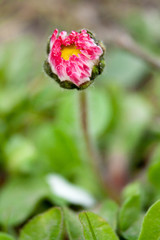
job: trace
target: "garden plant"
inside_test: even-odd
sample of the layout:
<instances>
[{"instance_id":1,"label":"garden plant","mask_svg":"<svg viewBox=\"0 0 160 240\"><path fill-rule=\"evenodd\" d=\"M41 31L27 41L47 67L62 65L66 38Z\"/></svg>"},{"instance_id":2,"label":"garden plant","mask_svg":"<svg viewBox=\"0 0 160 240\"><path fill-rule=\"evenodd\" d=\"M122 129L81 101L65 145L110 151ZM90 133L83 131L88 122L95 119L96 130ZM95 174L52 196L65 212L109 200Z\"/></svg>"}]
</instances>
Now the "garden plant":
<instances>
[{"instance_id":1,"label":"garden plant","mask_svg":"<svg viewBox=\"0 0 160 240\"><path fill-rule=\"evenodd\" d=\"M7 41L0 38L0 172L0 240L160 240L160 36L159 32L160 20L158 16L149 19L141 12L133 12L125 16L118 16L126 30L126 33L96 25L97 33L86 26L78 31L72 19L69 25L74 25L74 30L64 30L68 23L54 23L48 40L46 36L40 44L40 38L36 39L24 36L18 36L18 40ZM50 8L46 6L47 18L42 8L40 12L46 20L47 25L52 18L49 14ZM33 8L26 4L30 11L25 15L31 17ZM33 33L39 25L36 21ZM40 32L47 26L42 24ZM14 24L20 28L20 22ZM41 0L36 5L40 8ZM95 14L93 20L98 21ZM101 15L105 16L101 8ZM59 10L61 16L64 12ZM71 8L72 4L67 9Z\"/></svg>"}]
</instances>

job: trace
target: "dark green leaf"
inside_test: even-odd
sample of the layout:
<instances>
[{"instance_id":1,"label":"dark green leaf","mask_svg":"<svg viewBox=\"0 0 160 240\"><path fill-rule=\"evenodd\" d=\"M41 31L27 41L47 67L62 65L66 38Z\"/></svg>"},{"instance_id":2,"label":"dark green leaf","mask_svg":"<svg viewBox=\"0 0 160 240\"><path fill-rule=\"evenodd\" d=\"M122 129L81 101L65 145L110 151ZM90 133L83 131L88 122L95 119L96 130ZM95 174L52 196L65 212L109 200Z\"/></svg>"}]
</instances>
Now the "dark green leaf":
<instances>
[{"instance_id":1,"label":"dark green leaf","mask_svg":"<svg viewBox=\"0 0 160 240\"><path fill-rule=\"evenodd\" d=\"M158 145L152 157L151 158L151 164L148 169L148 177L150 182L158 189L160 188L160 173L159 175L160 171L160 146Z\"/></svg>"},{"instance_id":2,"label":"dark green leaf","mask_svg":"<svg viewBox=\"0 0 160 240\"><path fill-rule=\"evenodd\" d=\"M124 238L128 240L137 240L141 229L141 225L143 220L143 216L145 215L141 215L138 220L133 223L126 231L121 233Z\"/></svg>"},{"instance_id":3,"label":"dark green leaf","mask_svg":"<svg viewBox=\"0 0 160 240\"><path fill-rule=\"evenodd\" d=\"M5 146L5 151L6 161L5 165L9 172L15 173L20 172L26 173L31 171L30 169L34 167L34 162L37 156L36 149L32 142L28 139L24 137L21 135L14 135L12 138L8 139L7 143Z\"/></svg>"},{"instance_id":4,"label":"dark green leaf","mask_svg":"<svg viewBox=\"0 0 160 240\"><path fill-rule=\"evenodd\" d=\"M115 231L117 224L118 207L118 206L114 201L110 200L105 200L107 201L103 202L99 209L95 211L95 212L106 220Z\"/></svg>"},{"instance_id":5,"label":"dark green leaf","mask_svg":"<svg viewBox=\"0 0 160 240\"><path fill-rule=\"evenodd\" d=\"M63 209L64 215L64 219L66 227L67 232L70 240L81 240L82 238L82 232L81 225L78 219L78 216L72 211L67 208L65 208Z\"/></svg>"},{"instance_id":6,"label":"dark green leaf","mask_svg":"<svg viewBox=\"0 0 160 240\"><path fill-rule=\"evenodd\" d=\"M5 185L1 191L0 196L0 223L5 226L17 225L21 223L31 214L35 207L37 203L48 195L48 187L47 185L43 179L29 178L11 178Z\"/></svg>"},{"instance_id":7,"label":"dark green leaf","mask_svg":"<svg viewBox=\"0 0 160 240\"><path fill-rule=\"evenodd\" d=\"M158 201L154 204L153 204L147 212L144 218L142 226L140 235L138 239L139 240L159 240L160 236L160 201Z\"/></svg>"},{"instance_id":8,"label":"dark green leaf","mask_svg":"<svg viewBox=\"0 0 160 240\"><path fill-rule=\"evenodd\" d=\"M0 240L13 240L15 239L11 236L5 233L0 232Z\"/></svg>"},{"instance_id":9,"label":"dark green leaf","mask_svg":"<svg viewBox=\"0 0 160 240\"><path fill-rule=\"evenodd\" d=\"M61 210L58 208L52 208L52 209L44 213L33 218L29 223L25 225L20 234L20 236L19 240L59 240L61 239L62 231L62 224L63 226L62 215Z\"/></svg>"},{"instance_id":10,"label":"dark green leaf","mask_svg":"<svg viewBox=\"0 0 160 240\"><path fill-rule=\"evenodd\" d=\"M111 81L113 82L114 81L120 84L125 87L131 87L136 86L145 75L148 71L146 63L141 60L140 58L136 57L129 53L121 50L116 49L110 53L109 59L108 63L107 68L104 69L104 72L102 76L103 77L105 82Z\"/></svg>"},{"instance_id":11,"label":"dark green leaf","mask_svg":"<svg viewBox=\"0 0 160 240\"><path fill-rule=\"evenodd\" d=\"M85 240L118 240L118 238L108 223L102 218L95 214L91 212L81 212L79 216L83 229L84 236Z\"/></svg>"},{"instance_id":12,"label":"dark green leaf","mask_svg":"<svg viewBox=\"0 0 160 240\"><path fill-rule=\"evenodd\" d=\"M126 200L122 206L121 211L120 209L119 220L119 225L122 232L125 231L139 218L141 206L140 197L139 195L135 195L131 197L130 197Z\"/></svg>"}]
</instances>

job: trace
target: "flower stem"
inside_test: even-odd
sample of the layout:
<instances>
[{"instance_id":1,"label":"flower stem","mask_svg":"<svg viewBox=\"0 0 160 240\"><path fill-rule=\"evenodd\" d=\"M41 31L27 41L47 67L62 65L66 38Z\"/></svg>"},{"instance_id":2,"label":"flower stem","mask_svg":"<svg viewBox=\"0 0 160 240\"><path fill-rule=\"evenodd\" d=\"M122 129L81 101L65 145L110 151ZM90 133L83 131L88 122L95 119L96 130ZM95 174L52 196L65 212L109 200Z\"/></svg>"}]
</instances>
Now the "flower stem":
<instances>
[{"instance_id":1,"label":"flower stem","mask_svg":"<svg viewBox=\"0 0 160 240\"><path fill-rule=\"evenodd\" d=\"M87 102L87 98L86 93L87 92L84 91L80 92L80 110L81 118L81 122L84 138L86 145L89 155L92 158L90 159L95 159L95 154L94 156L93 148L90 137L89 133L88 124L88 116L87 107L88 109ZM95 166L95 163L94 164Z\"/></svg>"},{"instance_id":2,"label":"flower stem","mask_svg":"<svg viewBox=\"0 0 160 240\"><path fill-rule=\"evenodd\" d=\"M80 116L82 129L85 142L89 157L90 161L90 165L92 168L93 172L97 177L99 183L102 189L103 193L106 193L117 202L119 202L120 201L119 196L119 194L117 195L110 184L106 182L106 178L104 170L103 161L100 155L100 154L96 148L93 144L90 133L89 134L88 119L88 109L87 96L86 91L81 91L80 94Z\"/></svg>"},{"instance_id":3,"label":"flower stem","mask_svg":"<svg viewBox=\"0 0 160 240\"><path fill-rule=\"evenodd\" d=\"M96 172L97 174L97 169L99 168L98 163L99 159L97 159L97 153L96 153L92 143L90 133L89 135L88 120L88 111L87 96L85 91L81 91L80 94L80 104L81 122L82 128L85 142L88 153L92 161L91 162L92 167L95 173Z\"/></svg>"}]
</instances>

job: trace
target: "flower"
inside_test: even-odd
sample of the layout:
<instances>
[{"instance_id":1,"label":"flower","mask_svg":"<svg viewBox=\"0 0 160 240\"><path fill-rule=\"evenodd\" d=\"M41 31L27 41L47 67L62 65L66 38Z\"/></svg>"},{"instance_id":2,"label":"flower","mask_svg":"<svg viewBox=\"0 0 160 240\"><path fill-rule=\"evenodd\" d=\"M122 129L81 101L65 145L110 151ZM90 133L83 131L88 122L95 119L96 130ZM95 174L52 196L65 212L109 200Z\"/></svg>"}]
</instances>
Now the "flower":
<instances>
[{"instance_id":1,"label":"flower","mask_svg":"<svg viewBox=\"0 0 160 240\"><path fill-rule=\"evenodd\" d=\"M50 38L48 43L47 50L48 56L44 64L44 69L47 74L54 79L59 83L61 87L70 89L75 88L79 90L84 89L92 83L96 76L100 74L105 66L105 62L103 57L105 48L101 42L96 40L93 34L85 29L84 29L79 32L72 31L68 36L66 31L61 31L58 36L58 31L59 30L55 29L52 36Z\"/></svg>"}]
</instances>

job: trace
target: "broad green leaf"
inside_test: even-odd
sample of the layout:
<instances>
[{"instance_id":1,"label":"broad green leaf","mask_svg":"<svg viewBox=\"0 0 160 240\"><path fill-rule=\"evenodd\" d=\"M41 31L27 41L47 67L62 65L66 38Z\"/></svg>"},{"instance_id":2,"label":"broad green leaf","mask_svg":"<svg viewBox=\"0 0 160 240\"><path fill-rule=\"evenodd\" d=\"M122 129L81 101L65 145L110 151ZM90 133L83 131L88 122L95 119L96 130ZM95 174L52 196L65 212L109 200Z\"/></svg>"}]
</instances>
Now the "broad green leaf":
<instances>
[{"instance_id":1,"label":"broad green leaf","mask_svg":"<svg viewBox=\"0 0 160 240\"><path fill-rule=\"evenodd\" d=\"M136 41L141 43L140 44L144 47L142 48L146 47L150 49L154 50L154 52L158 54L159 53L159 49L157 44L156 43L160 36L160 34L158 30L158 27L160 23L160 19L159 14L153 14L153 16L144 14L143 15L141 11L132 11L130 15L129 13L126 18L124 16L123 23L128 30Z\"/></svg>"},{"instance_id":2,"label":"broad green leaf","mask_svg":"<svg viewBox=\"0 0 160 240\"><path fill-rule=\"evenodd\" d=\"M152 186L147 182L145 185L141 183L138 181L134 182L132 182L125 187L122 193L122 196L123 202L130 197L137 195L140 195L141 205L144 209L147 205L148 206L154 201L155 197L155 192Z\"/></svg>"},{"instance_id":3,"label":"broad green leaf","mask_svg":"<svg viewBox=\"0 0 160 240\"><path fill-rule=\"evenodd\" d=\"M58 105L58 107L56 111L56 117L55 121L60 125L58 126L62 126L67 130L71 132L76 132L77 134L79 130L80 132L79 123L80 125L79 110L79 96L73 92L60 92L56 98L54 99L57 101Z\"/></svg>"},{"instance_id":4,"label":"broad green leaf","mask_svg":"<svg viewBox=\"0 0 160 240\"><path fill-rule=\"evenodd\" d=\"M147 212L144 218L142 226L140 235L138 239L139 240L159 240L160 236L160 201L158 201L152 205Z\"/></svg>"},{"instance_id":5,"label":"broad green leaf","mask_svg":"<svg viewBox=\"0 0 160 240\"><path fill-rule=\"evenodd\" d=\"M11 236L5 233L1 232L0 233L0 240L13 240L15 239Z\"/></svg>"},{"instance_id":6,"label":"broad green leaf","mask_svg":"<svg viewBox=\"0 0 160 240\"><path fill-rule=\"evenodd\" d=\"M25 100L26 94L26 90L23 88L20 89L19 87L17 90L17 87L7 87L9 88L1 89L0 90L0 114L8 114L13 111L14 111L15 108Z\"/></svg>"},{"instance_id":7,"label":"broad green leaf","mask_svg":"<svg viewBox=\"0 0 160 240\"><path fill-rule=\"evenodd\" d=\"M139 235L142 219L143 217L140 212L140 201L142 197L141 196L141 187L139 182L134 182L132 183L127 185L123 191L122 195L123 197L124 203L120 211L119 220L119 225L121 229L121 235L126 239L133 240L137 240L137 236ZM133 213L134 211L134 215Z\"/></svg>"},{"instance_id":8,"label":"broad green leaf","mask_svg":"<svg viewBox=\"0 0 160 240\"><path fill-rule=\"evenodd\" d=\"M148 169L148 177L150 182L158 189L160 188L160 173L159 175L160 171L160 145L158 145L152 157L151 158L151 164Z\"/></svg>"},{"instance_id":9,"label":"broad green leaf","mask_svg":"<svg viewBox=\"0 0 160 240\"><path fill-rule=\"evenodd\" d=\"M141 206L140 197L139 195L135 195L131 197L130 197L125 201L120 210L119 217L119 225L122 232L125 231L139 218Z\"/></svg>"},{"instance_id":10,"label":"broad green leaf","mask_svg":"<svg viewBox=\"0 0 160 240\"><path fill-rule=\"evenodd\" d=\"M71 176L76 175L76 171L77 169L81 164L81 156L78 145L78 142L75 136L62 125L58 126L52 123L46 124L48 123L45 123L38 127L34 132L34 141L36 146L39 151L39 158L42 159L39 163L39 168L42 168L42 171L45 171L45 166L48 172L49 171L53 171L66 176Z\"/></svg>"},{"instance_id":11,"label":"broad green leaf","mask_svg":"<svg viewBox=\"0 0 160 240\"><path fill-rule=\"evenodd\" d=\"M4 186L0 193L0 223L5 226L14 226L19 224L26 220L27 218L33 211L38 202L45 198L48 194L48 186L44 179L35 178L31 178L27 177L28 178L11 178Z\"/></svg>"},{"instance_id":12,"label":"broad green leaf","mask_svg":"<svg viewBox=\"0 0 160 240\"><path fill-rule=\"evenodd\" d=\"M105 129L109 123L111 119L112 113L111 102L109 96L108 94L107 96L107 92L101 89L100 90L96 89L92 89L87 93L89 93L87 97L88 97L88 123L90 131L90 133L94 135L95 136L99 136ZM95 110L96 108L96 112Z\"/></svg>"},{"instance_id":13,"label":"broad green leaf","mask_svg":"<svg viewBox=\"0 0 160 240\"><path fill-rule=\"evenodd\" d=\"M131 160L133 158L132 157L136 158L139 153L135 151L141 142L141 140L145 133L150 123L152 109L148 103L144 98L139 95L134 93L135 94L125 95L121 96L119 103L119 113L117 116L118 120L117 123L117 127L115 128L114 135L112 131L111 134L107 139L109 143L108 146L111 148L107 151L109 152L110 150L110 155L115 154L115 150L120 155L122 154L123 159L127 159L129 155ZM135 160L134 163L135 165Z\"/></svg>"},{"instance_id":14,"label":"broad green leaf","mask_svg":"<svg viewBox=\"0 0 160 240\"><path fill-rule=\"evenodd\" d=\"M118 208L118 206L114 201L110 200L107 200L103 202L99 209L94 212L96 213L102 217L109 223L111 227L115 230L117 225Z\"/></svg>"},{"instance_id":15,"label":"broad green leaf","mask_svg":"<svg viewBox=\"0 0 160 240\"><path fill-rule=\"evenodd\" d=\"M139 83L146 73L148 73L148 69L146 63L144 62L139 58L129 53L122 50L121 50L116 49L111 52L110 53L107 68L104 69L104 73L101 77L106 83L111 82L115 82L125 87L132 87Z\"/></svg>"},{"instance_id":16,"label":"broad green leaf","mask_svg":"<svg viewBox=\"0 0 160 240\"><path fill-rule=\"evenodd\" d=\"M157 162L153 164L149 167L148 174L150 182L159 189L160 185L160 173L159 175L160 171L160 162Z\"/></svg>"},{"instance_id":17,"label":"broad green leaf","mask_svg":"<svg viewBox=\"0 0 160 240\"><path fill-rule=\"evenodd\" d=\"M121 233L121 234L125 239L130 240L137 240L141 229L141 225L143 220L144 215L142 214L141 214L138 220L133 223L126 231Z\"/></svg>"},{"instance_id":18,"label":"broad green leaf","mask_svg":"<svg viewBox=\"0 0 160 240\"><path fill-rule=\"evenodd\" d=\"M94 213L86 211L79 214L79 216L83 229L84 236L85 240L118 240L118 238L110 226L105 220Z\"/></svg>"},{"instance_id":19,"label":"broad green leaf","mask_svg":"<svg viewBox=\"0 0 160 240\"><path fill-rule=\"evenodd\" d=\"M62 224L63 226L62 215L61 210L58 208L53 208L48 211L35 217L25 225L21 231L19 240L59 240L61 239L62 231Z\"/></svg>"},{"instance_id":20,"label":"broad green leaf","mask_svg":"<svg viewBox=\"0 0 160 240\"><path fill-rule=\"evenodd\" d=\"M26 38L20 38L19 40L13 41L4 45L0 51L3 50L5 54L3 60L3 65L5 72L5 76L9 84L14 84L18 86L28 82L35 76L35 72L37 69L37 64L34 60L33 52L34 48L35 50L34 43L31 39L24 37ZM27 60L30 59L30 61Z\"/></svg>"},{"instance_id":21,"label":"broad green leaf","mask_svg":"<svg viewBox=\"0 0 160 240\"><path fill-rule=\"evenodd\" d=\"M65 227L66 225L66 230L68 234L70 240L81 240L82 238L82 234L81 225L78 219L78 216L72 211L67 208L63 208L64 217Z\"/></svg>"},{"instance_id":22,"label":"broad green leaf","mask_svg":"<svg viewBox=\"0 0 160 240\"><path fill-rule=\"evenodd\" d=\"M122 193L123 200L125 201L127 199L136 195L140 195L141 191L141 186L139 182L133 182L129 184L124 188L124 189Z\"/></svg>"},{"instance_id":23,"label":"broad green leaf","mask_svg":"<svg viewBox=\"0 0 160 240\"><path fill-rule=\"evenodd\" d=\"M130 94L125 97L123 105L124 109L123 115L122 118L122 125L119 125L121 129L120 128L121 132L120 138L121 136L121 141L124 141L124 145L126 149L129 154L133 154L137 145L141 139L149 125L151 120L152 113L152 109L148 101L140 95L136 94Z\"/></svg>"},{"instance_id":24,"label":"broad green leaf","mask_svg":"<svg viewBox=\"0 0 160 240\"><path fill-rule=\"evenodd\" d=\"M30 169L33 167L34 161L35 160L37 156L36 149L31 141L21 135L15 135L9 139L8 140L6 145L5 146L5 150L6 160L5 165L6 163L6 168L11 172L21 172L25 173L31 171Z\"/></svg>"}]
</instances>

